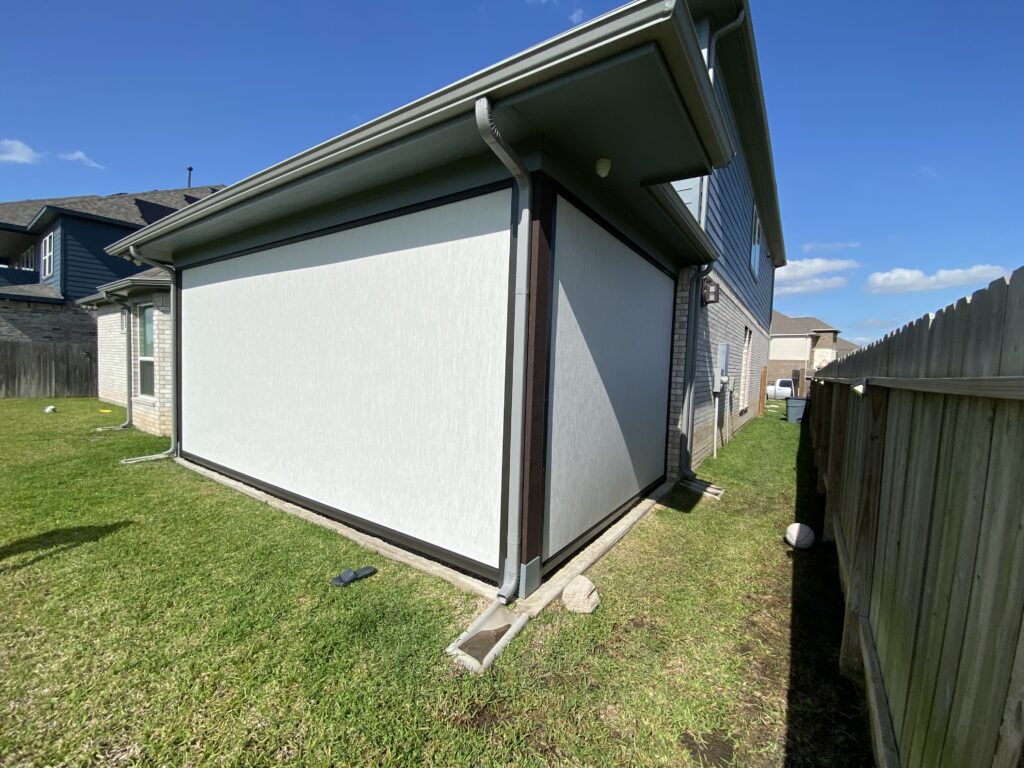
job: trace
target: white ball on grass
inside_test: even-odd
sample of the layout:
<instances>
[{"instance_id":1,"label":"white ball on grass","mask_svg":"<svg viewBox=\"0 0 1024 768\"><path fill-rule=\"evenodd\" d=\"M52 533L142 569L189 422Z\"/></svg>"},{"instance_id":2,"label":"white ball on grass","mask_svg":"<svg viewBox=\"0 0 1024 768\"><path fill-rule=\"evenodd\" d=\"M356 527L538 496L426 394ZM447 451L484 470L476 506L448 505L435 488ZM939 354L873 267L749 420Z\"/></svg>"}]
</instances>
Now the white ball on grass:
<instances>
[{"instance_id":1,"label":"white ball on grass","mask_svg":"<svg viewBox=\"0 0 1024 768\"><path fill-rule=\"evenodd\" d=\"M49 405L44 408L44 413L55 413L57 410L56 406L53 405Z\"/></svg>"},{"instance_id":2,"label":"white ball on grass","mask_svg":"<svg viewBox=\"0 0 1024 768\"><path fill-rule=\"evenodd\" d=\"M792 546L799 549L806 549L812 546L815 542L815 535L813 529L808 525L801 523L793 523L787 527L785 537L786 542Z\"/></svg>"}]
</instances>

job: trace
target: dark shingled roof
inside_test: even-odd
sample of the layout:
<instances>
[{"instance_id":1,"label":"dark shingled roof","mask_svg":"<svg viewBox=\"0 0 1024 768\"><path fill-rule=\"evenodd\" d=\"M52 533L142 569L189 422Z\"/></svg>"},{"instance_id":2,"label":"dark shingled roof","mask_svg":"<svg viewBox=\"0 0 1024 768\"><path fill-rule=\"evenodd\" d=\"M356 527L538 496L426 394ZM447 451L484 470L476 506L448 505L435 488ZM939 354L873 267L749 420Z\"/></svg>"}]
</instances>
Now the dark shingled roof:
<instances>
[{"instance_id":1,"label":"dark shingled roof","mask_svg":"<svg viewBox=\"0 0 1024 768\"><path fill-rule=\"evenodd\" d=\"M808 335L815 331L839 331L835 327L815 317L790 317L777 311L773 311L771 327L770 331L772 335Z\"/></svg>"},{"instance_id":2,"label":"dark shingled roof","mask_svg":"<svg viewBox=\"0 0 1024 768\"><path fill-rule=\"evenodd\" d=\"M32 221L42 208L48 205L73 211L122 221L133 225L144 226L188 205L206 197L223 188L223 184L207 186L135 193L119 193L105 196L93 195L60 198L28 200L0 203L0 223L24 227Z\"/></svg>"},{"instance_id":3,"label":"dark shingled roof","mask_svg":"<svg viewBox=\"0 0 1024 768\"><path fill-rule=\"evenodd\" d=\"M56 299L64 299L59 290L50 284L41 283L39 284L16 285L10 286L0 286L0 298L11 297L29 299L33 298Z\"/></svg>"}]
</instances>

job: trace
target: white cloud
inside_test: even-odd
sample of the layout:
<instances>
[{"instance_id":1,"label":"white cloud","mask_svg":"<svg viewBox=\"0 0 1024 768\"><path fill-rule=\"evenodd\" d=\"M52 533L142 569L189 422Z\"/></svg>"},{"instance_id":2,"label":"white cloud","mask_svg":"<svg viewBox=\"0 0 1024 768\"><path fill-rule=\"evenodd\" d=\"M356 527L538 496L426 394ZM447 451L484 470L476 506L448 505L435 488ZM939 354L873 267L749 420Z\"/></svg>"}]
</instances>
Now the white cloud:
<instances>
[{"instance_id":1,"label":"white cloud","mask_svg":"<svg viewBox=\"0 0 1024 768\"><path fill-rule=\"evenodd\" d=\"M841 276L822 277L830 273L854 269L860 266L859 262L849 259L833 259L814 257L813 258L792 260L787 265L776 272L777 289L775 294L780 296L807 293L846 287L848 278Z\"/></svg>"},{"instance_id":2,"label":"white cloud","mask_svg":"<svg viewBox=\"0 0 1024 768\"><path fill-rule=\"evenodd\" d=\"M572 24L576 25L580 24L584 17L584 12L581 8L577 8L568 17Z\"/></svg>"},{"instance_id":3,"label":"white cloud","mask_svg":"<svg viewBox=\"0 0 1024 768\"><path fill-rule=\"evenodd\" d=\"M801 245L803 252L808 253L816 251L832 252L845 249L856 249L862 246L862 242L808 242Z\"/></svg>"},{"instance_id":4,"label":"white cloud","mask_svg":"<svg viewBox=\"0 0 1024 768\"><path fill-rule=\"evenodd\" d=\"M933 166L925 164L926 165L919 166L911 175L922 178L934 179L940 176L938 172Z\"/></svg>"},{"instance_id":5,"label":"white cloud","mask_svg":"<svg viewBox=\"0 0 1024 768\"><path fill-rule=\"evenodd\" d=\"M851 341L859 346L865 346L877 340L880 337L874 336L855 336L849 339Z\"/></svg>"},{"instance_id":6,"label":"white cloud","mask_svg":"<svg viewBox=\"0 0 1024 768\"><path fill-rule=\"evenodd\" d=\"M826 273L854 269L860 266L859 262L849 259L832 259L817 257L805 259L794 259L776 272L776 281L780 283L793 283Z\"/></svg>"},{"instance_id":7,"label":"white cloud","mask_svg":"<svg viewBox=\"0 0 1024 768\"><path fill-rule=\"evenodd\" d=\"M896 268L887 272L877 272L869 274L867 284L868 290L873 293L897 293L934 290L961 286L985 284L998 278L1009 274L1009 270L997 265L980 264L960 269L940 269L931 275L926 275L922 270L902 268Z\"/></svg>"},{"instance_id":8,"label":"white cloud","mask_svg":"<svg viewBox=\"0 0 1024 768\"><path fill-rule=\"evenodd\" d=\"M29 164L37 162L40 158L42 154L36 152L30 147L22 141L14 139L2 139L0 142L0 162L5 162L21 164Z\"/></svg>"},{"instance_id":9,"label":"white cloud","mask_svg":"<svg viewBox=\"0 0 1024 768\"><path fill-rule=\"evenodd\" d=\"M792 283L784 284L776 288L775 294L779 296L800 294L845 287L847 284L847 278L839 276L824 278L811 278Z\"/></svg>"},{"instance_id":10,"label":"white cloud","mask_svg":"<svg viewBox=\"0 0 1024 768\"><path fill-rule=\"evenodd\" d=\"M69 161L76 161L81 162L87 167L99 169L105 168L90 158L81 150L77 150L69 153L62 153L59 155L61 159Z\"/></svg>"}]
</instances>

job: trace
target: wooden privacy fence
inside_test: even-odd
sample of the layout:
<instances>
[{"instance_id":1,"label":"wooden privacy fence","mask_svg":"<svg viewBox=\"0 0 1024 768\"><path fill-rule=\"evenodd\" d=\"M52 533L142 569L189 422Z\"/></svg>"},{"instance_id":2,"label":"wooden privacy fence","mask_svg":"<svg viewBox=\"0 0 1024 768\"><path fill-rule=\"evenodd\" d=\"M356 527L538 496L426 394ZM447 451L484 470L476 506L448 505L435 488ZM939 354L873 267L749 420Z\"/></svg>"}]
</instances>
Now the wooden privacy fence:
<instances>
[{"instance_id":1,"label":"wooden privacy fence","mask_svg":"<svg viewBox=\"0 0 1024 768\"><path fill-rule=\"evenodd\" d=\"M1024 589L1024 267L1012 275L819 371L812 386L809 428L822 491L827 494L825 537L836 541L847 608L840 662L848 669L864 667L876 759L881 766L1018 768L1024 740Z\"/></svg>"},{"instance_id":2,"label":"wooden privacy fence","mask_svg":"<svg viewBox=\"0 0 1024 768\"><path fill-rule=\"evenodd\" d=\"M97 356L95 343L35 342L0 341L0 398L25 397L95 397L97 393Z\"/></svg>"}]
</instances>

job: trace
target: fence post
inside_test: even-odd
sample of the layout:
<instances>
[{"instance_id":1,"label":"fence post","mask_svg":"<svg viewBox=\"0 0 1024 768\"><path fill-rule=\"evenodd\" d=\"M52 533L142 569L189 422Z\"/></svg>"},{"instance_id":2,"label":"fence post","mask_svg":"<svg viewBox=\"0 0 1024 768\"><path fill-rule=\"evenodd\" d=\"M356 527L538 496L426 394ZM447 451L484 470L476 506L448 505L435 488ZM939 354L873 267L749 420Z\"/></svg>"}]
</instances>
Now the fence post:
<instances>
[{"instance_id":1,"label":"fence post","mask_svg":"<svg viewBox=\"0 0 1024 768\"><path fill-rule=\"evenodd\" d=\"M849 552L850 563L845 600L845 613L839 660L840 670L850 676L863 674L863 659L859 646L862 621L867 622L867 602L873 577L875 545L879 511L881 482L884 466L885 431L888 405L888 390L874 385L867 390L869 427L868 438L863 447L863 469L857 495L859 511L854 551Z\"/></svg>"},{"instance_id":2,"label":"fence post","mask_svg":"<svg viewBox=\"0 0 1024 768\"><path fill-rule=\"evenodd\" d=\"M834 529L837 510L841 500L841 485L843 465L846 453L846 444L847 399L850 391L849 385L832 383L832 413L829 443L827 490L822 540L826 542L835 541Z\"/></svg>"}]
</instances>

